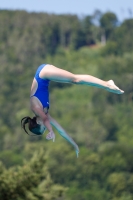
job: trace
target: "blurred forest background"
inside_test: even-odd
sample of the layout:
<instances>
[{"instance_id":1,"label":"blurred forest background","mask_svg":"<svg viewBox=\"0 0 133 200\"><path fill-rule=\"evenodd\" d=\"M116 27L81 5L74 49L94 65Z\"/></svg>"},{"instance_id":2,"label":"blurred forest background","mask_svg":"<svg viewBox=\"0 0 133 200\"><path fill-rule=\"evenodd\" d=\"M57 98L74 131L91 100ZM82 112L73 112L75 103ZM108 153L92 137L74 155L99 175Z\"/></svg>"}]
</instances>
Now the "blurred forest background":
<instances>
[{"instance_id":1,"label":"blurred forest background","mask_svg":"<svg viewBox=\"0 0 133 200\"><path fill-rule=\"evenodd\" d=\"M75 15L55 15L44 13L30 13L23 11L12 11L0 10L0 121L0 200L89 200L133 200L133 100L133 19L131 18L120 23L117 18L116 14L111 12L103 13L97 10L92 16L86 16L79 18ZM70 144L66 141L55 131L56 135L56 142L46 141L45 136L31 137L25 134L21 127L20 122L21 118L28 115L33 116L29 108L29 96L32 79L38 66L43 63L49 63L61 68L68 70L74 73L89 74L105 80L113 79L118 86L126 92L122 95L118 95L93 87L54 83L50 83L50 98L51 106L50 113L64 128L80 147L79 159L76 155Z\"/></svg>"}]
</instances>

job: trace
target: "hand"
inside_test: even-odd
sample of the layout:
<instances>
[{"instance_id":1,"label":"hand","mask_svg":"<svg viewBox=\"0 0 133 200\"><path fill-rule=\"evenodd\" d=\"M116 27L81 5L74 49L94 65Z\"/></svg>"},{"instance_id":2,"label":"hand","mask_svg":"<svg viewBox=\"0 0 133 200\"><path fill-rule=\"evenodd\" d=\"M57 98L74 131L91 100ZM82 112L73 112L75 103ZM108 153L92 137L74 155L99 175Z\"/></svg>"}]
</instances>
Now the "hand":
<instances>
[{"instance_id":1,"label":"hand","mask_svg":"<svg viewBox=\"0 0 133 200\"><path fill-rule=\"evenodd\" d=\"M55 136L54 132L50 132L46 135L46 139L49 140L53 139L53 143L55 140Z\"/></svg>"}]
</instances>

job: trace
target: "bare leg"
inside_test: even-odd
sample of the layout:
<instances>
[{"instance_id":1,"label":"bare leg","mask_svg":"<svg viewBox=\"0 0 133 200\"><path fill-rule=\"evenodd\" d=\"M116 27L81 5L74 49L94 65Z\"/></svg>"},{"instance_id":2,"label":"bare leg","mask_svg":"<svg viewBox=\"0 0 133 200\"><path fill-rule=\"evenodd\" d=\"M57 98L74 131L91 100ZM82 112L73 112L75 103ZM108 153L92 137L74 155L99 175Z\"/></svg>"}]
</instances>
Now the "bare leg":
<instances>
[{"instance_id":1,"label":"bare leg","mask_svg":"<svg viewBox=\"0 0 133 200\"><path fill-rule=\"evenodd\" d=\"M93 86L104 89L110 92L118 94L122 94L125 92L121 90L121 89L116 86L113 80L105 81L102 80L97 78L90 75L76 75L76 77L80 80L76 83L79 84L81 84Z\"/></svg>"},{"instance_id":2,"label":"bare leg","mask_svg":"<svg viewBox=\"0 0 133 200\"><path fill-rule=\"evenodd\" d=\"M82 85L86 85L93 86L107 90L107 91L119 94L123 94L124 92L116 86L112 80L106 81L104 81L100 79L90 75L80 75L74 74L62 69L56 67L52 65L46 65L41 72L40 75L41 78L46 78L52 81L66 83L78 84Z\"/></svg>"}]
</instances>

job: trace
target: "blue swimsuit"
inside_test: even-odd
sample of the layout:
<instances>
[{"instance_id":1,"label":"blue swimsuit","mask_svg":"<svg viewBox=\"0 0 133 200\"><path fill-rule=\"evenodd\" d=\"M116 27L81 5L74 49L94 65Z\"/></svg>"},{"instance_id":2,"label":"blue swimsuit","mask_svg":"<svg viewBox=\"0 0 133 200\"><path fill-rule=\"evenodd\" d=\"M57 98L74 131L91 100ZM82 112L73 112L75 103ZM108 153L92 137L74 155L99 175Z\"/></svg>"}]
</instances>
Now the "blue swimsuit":
<instances>
[{"instance_id":1,"label":"blue swimsuit","mask_svg":"<svg viewBox=\"0 0 133 200\"><path fill-rule=\"evenodd\" d=\"M47 79L43 79L39 77L39 74L40 72L46 64L43 64L39 66L36 72L35 76L36 82L37 80L38 86L36 92L31 97L35 96L36 97L39 99L43 106L44 109L45 107L49 108L49 90L48 92L49 80Z\"/></svg>"},{"instance_id":2,"label":"blue swimsuit","mask_svg":"<svg viewBox=\"0 0 133 200\"><path fill-rule=\"evenodd\" d=\"M44 66L45 68L46 64L43 64L39 66L36 72L35 76L36 82L37 80L38 85L37 89L34 95L30 96L32 97L34 96L38 98L42 104L44 109L45 108L47 108L45 107L49 108L49 90L48 92L49 80L47 79L43 79L39 77L39 75L41 71L43 68ZM71 143L74 147L76 152L77 158L78 156L79 150L78 146L71 137L66 137L66 135L67 135L65 131L61 129L57 126L57 129L59 133L62 137L66 138L67 141ZM46 128L45 125L44 127Z\"/></svg>"}]
</instances>

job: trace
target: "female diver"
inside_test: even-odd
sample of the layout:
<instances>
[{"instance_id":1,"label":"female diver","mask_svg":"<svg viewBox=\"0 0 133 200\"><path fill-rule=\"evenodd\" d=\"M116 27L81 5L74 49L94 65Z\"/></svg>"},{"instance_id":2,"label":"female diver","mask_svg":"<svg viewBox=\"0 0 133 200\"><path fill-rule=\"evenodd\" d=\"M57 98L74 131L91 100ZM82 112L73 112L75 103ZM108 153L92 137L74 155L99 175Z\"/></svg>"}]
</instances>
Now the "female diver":
<instances>
[{"instance_id":1,"label":"female diver","mask_svg":"<svg viewBox=\"0 0 133 200\"><path fill-rule=\"evenodd\" d=\"M106 81L104 81L90 75L85 75L73 74L69 72L49 64L43 64L38 67L38 68L32 83L30 97L30 106L35 116L32 118L28 117L24 117L21 121L22 128L24 129L26 133L28 133L25 126L28 122L28 127L31 132L37 135L42 135L47 128L48 132L50 132L46 135L46 139L49 140L55 140L55 135L53 131L52 126L54 126L62 137L64 137L68 142L72 144L76 152L77 157L78 156L79 150L78 146L74 141L58 123L52 118L48 112L49 106L50 108L49 101L49 93L48 89L49 81L61 82L62 83L67 83L83 85L93 86L104 89L110 92L118 94L123 94L124 92L116 86L112 80Z\"/></svg>"}]
</instances>

